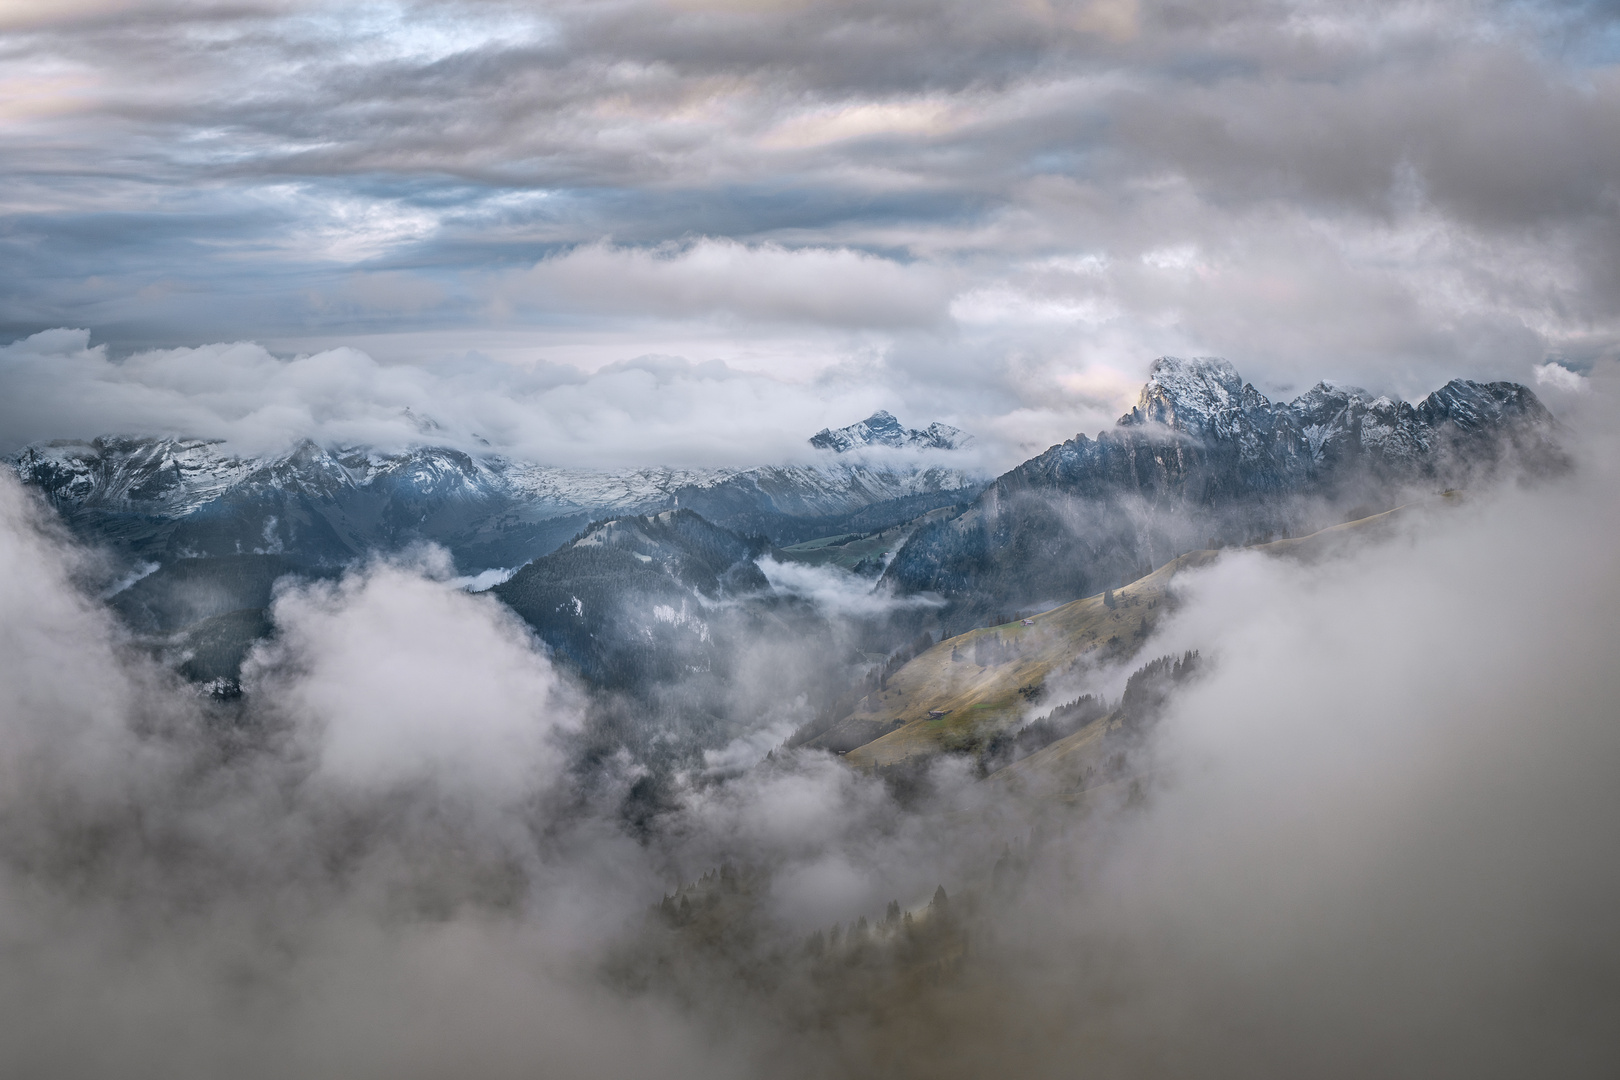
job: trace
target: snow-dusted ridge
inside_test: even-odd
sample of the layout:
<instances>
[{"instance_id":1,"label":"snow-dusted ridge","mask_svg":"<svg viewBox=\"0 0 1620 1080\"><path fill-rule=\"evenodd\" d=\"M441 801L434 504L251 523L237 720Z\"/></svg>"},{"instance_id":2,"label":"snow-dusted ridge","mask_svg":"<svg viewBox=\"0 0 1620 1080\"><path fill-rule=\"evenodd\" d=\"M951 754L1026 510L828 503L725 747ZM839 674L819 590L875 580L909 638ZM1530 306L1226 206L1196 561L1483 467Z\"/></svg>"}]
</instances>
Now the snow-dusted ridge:
<instances>
[{"instance_id":1,"label":"snow-dusted ridge","mask_svg":"<svg viewBox=\"0 0 1620 1080\"><path fill-rule=\"evenodd\" d=\"M991 589L1008 602L1036 602L1051 596L1083 596L1126 581L1189 550L1311 531L1371 507L1388 507L1408 492L1431 492L1489 482L1505 472L1529 477L1552 474L1568 465L1553 418L1530 390L1516 383L1453 380L1415 404L1323 382L1288 402L1272 402L1219 358L1157 360L1134 408L1094 439L1081 433L1004 473L960 516L913 534L890 563L884 577L902 591L965 594Z\"/></svg>"},{"instance_id":2,"label":"snow-dusted ridge","mask_svg":"<svg viewBox=\"0 0 1620 1080\"><path fill-rule=\"evenodd\" d=\"M958 429L938 422L931 423L924 429L907 429L887 410L879 410L864 420L839 429L823 429L808 440L811 446L841 454L863 449L880 447L937 450L954 450L964 448L972 442L973 437Z\"/></svg>"},{"instance_id":3,"label":"snow-dusted ridge","mask_svg":"<svg viewBox=\"0 0 1620 1080\"><path fill-rule=\"evenodd\" d=\"M323 448L306 441L285 454L263 457L239 457L220 441L179 438L108 437L88 441L62 440L27 447L9 460L12 468L27 482L41 488L56 501L76 506L129 509L166 516L189 515L227 494L255 488L326 496L341 490L404 489L417 496L454 499L497 496L557 514L643 512L675 501L682 492L703 492L731 482L768 494L783 512L810 515L845 512L876 501L929 492L971 488L979 477L932 460L830 459L809 464L705 469L654 467L614 471L559 467L507 459L498 455L476 456L443 447L424 447L389 455L364 448Z\"/></svg>"},{"instance_id":4,"label":"snow-dusted ridge","mask_svg":"<svg viewBox=\"0 0 1620 1080\"><path fill-rule=\"evenodd\" d=\"M1308 463L1351 458L1374 460L1384 469L1411 467L1432 453L1440 433L1479 434L1522 423L1545 427L1552 419L1530 390L1516 383L1454 379L1416 405L1353 387L1321 382L1289 402L1273 402L1254 388L1225 359L1162 357L1155 362L1135 408L1118 421L1121 429L1154 425L1207 444L1231 447L1244 465L1268 459L1274 467L1284 460Z\"/></svg>"},{"instance_id":5,"label":"snow-dusted ridge","mask_svg":"<svg viewBox=\"0 0 1620 1080\"><path fill-rule=\"evenodd\" d=\"M109 543L133 561L170 561L201 556L283 555L303 565L338 566L377 551L396 551L423 541L447 547L464 575L521 565L563 543L590 520L686 507L745 535L764 533L785 544L859 513L904 517L973 496L985 481L936 450L920 451L879 446L856 454L818 453L810 463L748 468L649 468L602 470L560 467L430 445L393 453L366 447L322 447L308 440L280 454L257 456L238 453L223 442L191 438L107 437L89 440L63 440L29 446L8 460L23 481L47 497L79 532L95 543Z\"/></svg>"}]
</instances>

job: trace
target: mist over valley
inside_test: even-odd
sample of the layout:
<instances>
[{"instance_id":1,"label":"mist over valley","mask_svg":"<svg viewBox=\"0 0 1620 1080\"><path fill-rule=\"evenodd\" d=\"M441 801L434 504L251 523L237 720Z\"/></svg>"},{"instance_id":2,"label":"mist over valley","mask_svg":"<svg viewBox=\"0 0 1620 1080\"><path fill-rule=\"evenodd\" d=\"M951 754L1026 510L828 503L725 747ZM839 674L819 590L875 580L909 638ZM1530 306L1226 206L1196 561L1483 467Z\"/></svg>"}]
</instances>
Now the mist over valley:
<instances>
[{"instance_id":1,"label":"mist over valley","mask_svg":"<svg viewBox=\"0 0 1620 1080\"><path fill-rule=\"evenodd\" d=\"M1620 1051L1620 378L1619 27L1611 4L1086 1L993 6L947 3L109 3L83 0L0 12L0 872L0 1074L44 1078L1106 1078L1607 1078Z\"/></svg>"}]
</instances>

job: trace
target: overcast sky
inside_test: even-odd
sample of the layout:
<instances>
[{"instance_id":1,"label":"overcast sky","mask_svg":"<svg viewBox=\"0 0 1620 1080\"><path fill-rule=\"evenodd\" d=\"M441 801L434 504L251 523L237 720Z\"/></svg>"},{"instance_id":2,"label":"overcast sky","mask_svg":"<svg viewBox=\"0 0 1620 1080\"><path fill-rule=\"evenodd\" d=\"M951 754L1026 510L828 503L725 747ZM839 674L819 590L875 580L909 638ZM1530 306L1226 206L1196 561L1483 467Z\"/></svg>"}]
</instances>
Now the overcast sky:
<instances>
[{"instance_id":1,"label":"overcast sky","mask_svg":"<svg viewBox=\"0 0 1620 1080\"><path fill-rule=\"evenodd\" d=\"M152 396L287 391L281 375L241 376L219 349L164 354L162 387L121 362L138 351L252 342L280 360L347 346L336 366L373 365L346 395L412 382L455 414L461 394L490 396L522 383L546 416L613 414L546 443L557 459L748 460L787 455L812 431L886 407L914 426L938 418L970 429L1006 463L1113 420L1159 354L1223 354L1268 394L1295 392L1325 377L1415 399L1456 375L1530 380L1548 359L1582 372L1620 351L1620 3L1030 0L1024 3L700 0L504 4L11 0L0 14L0 345L52 328L87 329L91 338L54 336L0 355L0 392L33 402L0 418L0 441L170 425L185 408L151 411ZM301 388L286 431L330 403Z\"/></svg>"}]
</instances>

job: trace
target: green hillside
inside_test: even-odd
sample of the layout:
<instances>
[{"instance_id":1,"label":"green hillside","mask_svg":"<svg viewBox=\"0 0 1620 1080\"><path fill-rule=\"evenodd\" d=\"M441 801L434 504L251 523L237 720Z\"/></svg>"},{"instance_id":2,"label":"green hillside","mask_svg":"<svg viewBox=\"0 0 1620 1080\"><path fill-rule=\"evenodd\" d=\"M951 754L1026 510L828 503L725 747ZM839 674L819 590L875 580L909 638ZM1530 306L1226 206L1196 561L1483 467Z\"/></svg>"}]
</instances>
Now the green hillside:
<instances>
[{"instance_id":1,"label":"green hillside","mask_svg":"<svg viewBox=\"0 0 1620 1080\"><path fill-rule=\"evenodd\" d=\"M865 734L867 740L846 755L851 764L878 766L892 765L919 754L973 748L1002 727L1022 718L1048 677L1075 664L1085 664L1129 656L1145 636L1166 595L1166 585L1177 572L1213 559L1215 552L1203 551L1186 554L1114 593L1114 607L1109 609L1102 594L1076 601L1020 621L971 631L943 641L910 661L889 679L887 688L867 696L852 715L810 744L827 746Z\"/></svg>"},{"instance_id":2,"label":"green hillside","mask_svg":"<svg viewBox=\"0 0 1620 1080\"><path fill-rule=\"evenodd\" d=\"M1188 552L1114 592L1112 609L1105 594L1083 598L1023 620L974 630L945 640L921 653L890 676L885 687L862 698L852 713L806 744L812 746L849 749L845 760L862 767L884 767L941 751L975 751L997 732L1026 718L1050 677L1068 670L1126 659L1134 654L1163 610L1171 580L1182 571L1214 561L1218 550ZM1305 537L1277 540L1250 548L1288 557L1318 557L1381 529L1407 507L1401 507L1322 530ZM1110 721L1106 718L1016 764L1014 776L1031 776L1043 771L1068 777L1095 766L1087 751Z\"/></svg>"}]
</instances>

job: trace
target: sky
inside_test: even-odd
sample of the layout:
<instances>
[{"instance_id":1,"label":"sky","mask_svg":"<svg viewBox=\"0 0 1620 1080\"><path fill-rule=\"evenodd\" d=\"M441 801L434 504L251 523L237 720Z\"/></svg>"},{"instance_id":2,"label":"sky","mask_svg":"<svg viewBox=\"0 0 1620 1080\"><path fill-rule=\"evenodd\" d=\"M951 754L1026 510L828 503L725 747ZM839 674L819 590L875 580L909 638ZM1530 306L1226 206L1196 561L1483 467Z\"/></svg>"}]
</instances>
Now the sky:
<instances>
[{"instance_id":1,"label":"sky","mask_svg":"<svg viewBox=\"0 0 1620 1080\"><path fill-rule=\"evenodd\" d=\"M1125 411L1157 355L1225 355L1266 394L1289 396L1324 378L1415 399L1457 376L1540 381L1552 400L1576 383L1543 364L1582 374L1620 355L1620 9L1615 3L1028 0L1021 3L697 0L572 3L9 2L0 8L0 390L26 403L0 419L0 443L190 424L211 437L303 435L336 400L374 402L381 416L434 404L463 439L492 424L480 400L527 400L548 435L510 435L511 447L566 463L750 464L802 454L807 435L887 408L913 427L941 419L977 434L989 468L1008 466ZM274 416L207 406L222 387L279 402ZM356 376L316 390L286 369L301 356Z\"/></svg>"}]
</instances>

